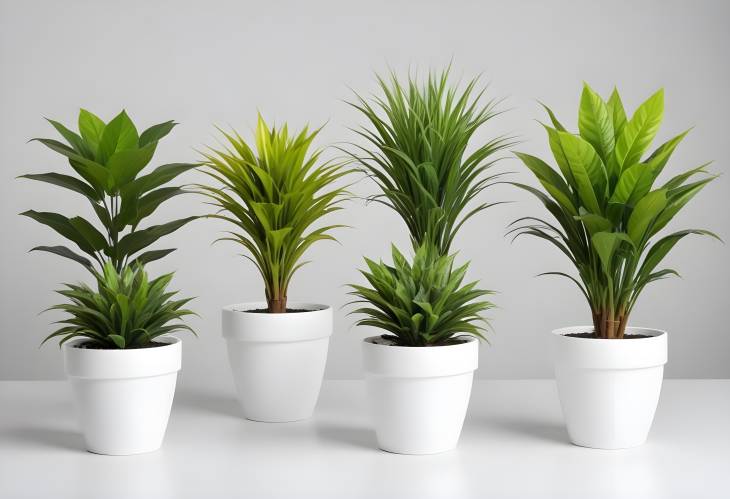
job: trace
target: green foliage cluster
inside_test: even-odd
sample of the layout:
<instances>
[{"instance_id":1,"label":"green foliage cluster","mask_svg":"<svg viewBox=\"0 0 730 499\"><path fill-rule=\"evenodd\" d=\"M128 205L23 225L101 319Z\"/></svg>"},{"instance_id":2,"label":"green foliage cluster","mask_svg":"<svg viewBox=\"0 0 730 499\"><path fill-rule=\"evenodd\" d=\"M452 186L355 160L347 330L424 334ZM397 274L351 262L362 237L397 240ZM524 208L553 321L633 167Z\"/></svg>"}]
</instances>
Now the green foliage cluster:
<instances>
[{"instance_id":1,"label":"green foliage cluster","mask_svg":"<svg viewBox=\"0 0 730 499\"><path fill-rule=\"evenodd\" d=\"M494 101L480 104L484 90L478 90L476 79L469 81L462 90L450 84L448 69L439 74L431 73L424 85L410 78L404 84L394 74L388 79L377 77L382 96L374 97L371 102L359 95L352 106L363 113L371 127L355 131L367 141L352 154L368 175L374 179L382 193L370 198L391 208L403 219L409 230L414 249L427 242L436 246L441 254L448 254L456 233L467 220L495 203L470 204L486 188L496 181L500 174L488 174L499 152L514 144L510 137L499 137L486 141L467 155L467 148L476 133L498 114Z\"/></svg>"},{"instance_id":2,"label":"green foliage cluster","mask_svg":"<svg viewBox=\"0 0 730 499\"><path fill-rule=\"evenodd\" d=\"M191 299L171 299L178 293L168 291L167 287L172 278L172 274L167 274L150 281L142 266L126 267L119 273L110 261L105 263L102 274L92 269L97 285L96 291L85 284L68 284L58 292L71 302L54 306L49 309L67 312L67 317L58 322L64 325L47 337L44 341L60 336L60 345L73 338L85 338L93 347L111 349L125 349L147 347L156 337L182 330L194 331L188 326L175 321L194 313L184 307Z\"/></svg>"},{"instance_id":3,"label":"green foliage cluster","mask_svg":"<svg viewBox=\"0 0 730 499\"><path fill-rule=\"evenodd\" d=\"M23 178L45 182L70 190L85 197L90 202L102 231L84 217L76 216L70 218L58 213L29 210L21 214L48 226L77 246L85 256L65 246L39 246L32 249L49 252L74 260L93 271L95 261L100 269L108 259L118 272L129 263L147 263L163 257L175 249L160 249L139 253L163 236L171 233L197 217L189 217L142 229L138 226L165 201L186 191L180 187L161 187L182 173L195 168L196 164L176 163L163 165L144 175L140 175L152 159L159 141L177 125L169 121L152 126L140 133L124 110L106 124L92 112L81 109L78 119L78 134L55 120L48 120L66 142L42 138L33 139L65 157L76 175L69 175L55 172L22 175Z\"/></svg>"},{"instance_id":4,"label":"green foliage cluster","mask_svg":"<svg viewBox=\"0 0 730 499\"><path fill-rule=\"evenodd\" d=\"M200 188L221 211L209 216L230 222L236 229L220 240L233 241L243 246L263 278L268 309L272 313L286 313L287 291L293 275L304 263L301 259L308 248L317 241L335 239L329 233L342 225L328 225L316 228L310 227L327 215L340 209L339 204L346 196L345 187L334 187L335 182L348 173L341 162L321 161L321 149L309 154L309 149L319 130L309 132L307 127L295 134L290 134L286 123L280 128L270 128L260 115L255 135L255 150L239 134L222 132L227 142L223 149L212 149L205 154L205 172L220 183L221 188L201 184Z\"/></svg>"},{"instance_id":5,"label":"green foliage cluster","mask_svg":"<svg viewBox=\"0 0 730 499\"><path fill-rule=\"evenodd\" d=\"M577 284L591 307L596 336L603 338L622 338L630 315L640 294L649 283L678 273L672 269L659 267L664 258L679 241L691 233L718 237L706 230L696 229L681 230L653 240L686 204L715 177L707 174L706 164L687 170L659 184L655 184L675 149L689 131L685 131L664 143L647 156L645 154L658 131L664 113L664 92L659 90L638 107L629 120L617 90L605 101L586 84L581 95L578 122L578 134L571 133L559 122L552 111L546 107L553 126L545 125L551 150L558 168L554 168L539 158L523 153L515 153L539 181L545 192L523 184L517 184L539 198L556 221L557 225L535 217L520 218L515 229L518 233L535 236L548 241L566 255L578 271L579 280L561 272L548 272L569 277Z\"/></svg>"},{"instance_id":6,"label":"green foliage cluster","mask_svg":"<svg viewBox=\"0 0 730 499\"><path fill-rule=\"evenodd\" d=\"M487 322L479 314L493 307L488 301L476 301L493 292L477 289L475 282L462 285L468 265L453 269L454 256L441 255L435 246L425 244L416 251L412 265L393 245L392 250L393 266L365 258L369 271L362 271L370 286L351 285L353 290L350 294L360 298L352 303L367 303L353 312L365 315L357 324L376 327L389 332L382 337L400 346L444 345L458 340L459 335L468 334L482 338L483 327L477 324Z\"/></svg>"},{"instance_id":7,"label":"green foliage cluster","mask_svg":"<svg viewBox=\"0 0 730 499\"><path fill-rule=\"evenodd\" d=\"M403 84L394 74L387 80L378 76L381 96L374 96L371 102L358 95L353 106L364 114L371 127L358 130L367 143L352 154L382 192L370 198L393 209L403 220L408 228L415 255L410 265L399 251L393 247L393 267L365 259L371 272L363 272L371 287L352 285L355 296L370 304L354 311L366 316L357 324L374 326L389 332L384 336L399 345L418 346L450 344L462 333L482 337L479 313L494 306L482 298L492 292L475 289L476 283L461 285L468 264L454 269L454 257L449 252L457 232L472 216L497 203L472 204L484 189L495 183L500 175L487 172L496 161L495 155L513 143L509 137L499 137L477 145L473 152L467 154L467 149L477 131L497 114L494 101L481 105L482 91L477 90L477 80L470 80L463 89L450 84L448 68L439 74L431 73L423 85L410 78Z\"/></svg>"}]
</instances>

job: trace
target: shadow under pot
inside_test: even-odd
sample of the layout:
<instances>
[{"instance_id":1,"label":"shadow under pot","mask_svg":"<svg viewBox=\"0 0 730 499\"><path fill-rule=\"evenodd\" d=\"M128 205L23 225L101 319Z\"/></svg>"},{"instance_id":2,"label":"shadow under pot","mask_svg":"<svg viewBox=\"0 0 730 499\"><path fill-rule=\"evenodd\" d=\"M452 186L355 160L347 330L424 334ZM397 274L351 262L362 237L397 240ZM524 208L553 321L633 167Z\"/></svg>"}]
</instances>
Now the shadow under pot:
<instances>
[{"instance_id":1,"label":"shadow under pot","mask_svg":"<svg viewBox=\"0 0 730 499\"><path fill-rule=\"evenodd\" d=\"M134 349L107 349L79 348L88 339L72 339L62 346L66 373L72 387L79 421L87 450L94 453L109 455L129 455L154 451L160 448L166 431L175 390L177 374L181 367L181 340L173 337L159 337L154 340L165 345Z\"/></svg>"},{"instance_id":2,"label":"shadow under pot","mask_svg":"<svg viewBox=\"0 0 730 499\"><path fill-rule=\"evenodd\" d=\"M665 331L634 327L628 327L625 333L636 337L620 339L602 339L568 336L593 331L592 325L553 330L551 337L557 387L570 441L579 446L602 449L621 449L642 445L646 440L652 424L660 393L663 377L663 368L667 361L667 335Z\"/></svg>"},{"instance_id":3,"label":"shadow under pot","mask_svg":"<svg viewBox=\"0 0 730 499\"><path fill-rule=\"evenodd\" d=\"M385 451L402 454L435 454L456 448L463 425L470 397L474 372L478 366L478 339L470 337L461 343L443 346L412 347L384 344L380 336L363 339L363 363L370 408L379 447Z\"/></svg>"},{"instance_id":4,"label":"shadow under pot","mask_svg":"<svg viewBox=\"0 0 730 499\"><path fill-rule=\"evenodd\" d=\"M243 303L224 307L222 311L222 332L227 344L228 355L240 405L244 417L251 420L265 422L290 422L311 418L319 396L327 357L329 341L333 328L333 314L330 306L305 303L289 303L290 313L268 313L266 303Z\"/></svg>"}]
</instances>

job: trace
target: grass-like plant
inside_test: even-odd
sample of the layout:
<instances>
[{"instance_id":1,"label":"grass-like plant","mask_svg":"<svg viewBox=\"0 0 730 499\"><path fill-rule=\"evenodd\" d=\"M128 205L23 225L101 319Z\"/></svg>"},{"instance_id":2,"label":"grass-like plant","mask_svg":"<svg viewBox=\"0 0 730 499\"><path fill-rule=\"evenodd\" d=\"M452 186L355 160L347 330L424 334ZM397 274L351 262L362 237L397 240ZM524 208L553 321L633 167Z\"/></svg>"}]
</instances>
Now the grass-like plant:
<instances>
[{"instance_id":1,"label":"grass-like plant","mask_svg":"<svg viewBox=\"0 0 730 499\"><path fill-rule=\"evenodd\" d=\"M309 149L319 130L310 132L307 127L295 134L290 134L287 125L270 128L260 115L255 134L255 150L235 131L231 134L221 131L227 142L223 149L211 149L205 153L205 172L220 183L223 187L200 185L201 189L221 211L209 216L230 222L237 229L221 239L236 242L246 249L248 258L255 264L264 281L266 298L269 313L286 313L287 291L293 275L304 263L301 259L307 249L318 240L334 240L329 231L342 225L329 225L316 228L310 228L323 217L339 209L338 204L345 198L346 188L332 186L336 181L348 173L341 163L321 160L321 149L309 154Z\"/></svg>"},{"instance_id":2,"label":"grass-like plant","mask_svg":"<svg viewBox=\"0 0 730 499\"><path fill-rule=\"evenodd\" d=\"M630 315L642 291L649 283L678 273L672 269L659 267L664 258L679 241L689 234L717 236L706 230L694 229L681 230L653 240L686 204L715 177L710 175L695 181L695 176L707 174L705 164L679 174L656 186L656 182L675 149L689 130L667 141L648 156L644 157L660 126L664 110L664 91L659 90L638 107L631 118L627 118L619 93L615 89L606 102L586 84L581 95L578 122L578 134L571 133L562 126L550 109L546 108L553 125L545 127L558 170L538 158L524 153L515 153L538 179L546 192L521 184L516 184L537 196L556 220L557 225L535 217L519 219L516 232L546 239L565 254L577 269L579 279L560 272L546 273L568 277L577 284L591 307L595 336L602 338L623 338Z\"/></svg>"},{"instance_id":3,"label":"grass-like plant","mask_svg":"<svg viewBox=\"0 0 730 499\"><path fill-rule=\"evenodd\" d=\"M434 244L442 255L447 255L458 229L471 217L495 203L470 204L486 188L498 178L498 174L488 175L489 168L497 161L496 154L514 143L509 137L499 137L486 141L467 155L467 148L477 131L498 114L495 101L481 102L484 91L477 88L478 80L471 80L461 90L449 83L449 68L438 74L431 72L423 85L410 78L404 83L393 74L388 79L377 76L382 96L374 96L371 101L359 95L351 105L363 113L372 128L364 128L355 131L367 141L366 146L356 146L358 152L351 153L369 176L373 178L382 192L369 199L385 204L401 216L408 228L414 249L425 243Z\"/></svg>"},{"instance_id":4,"label":"grass-like plant","mask_svg":"<svg viewBox=\"0 0 730 499\"><path fill-rule=\"evenodd\" d=\"M468 335L484 338L482 332L487 323L480 313L494 307L491 303L481 299L493 292L476 288L477 282L462 284L469 264L454 269L454 256L442 255L436 247L430 244L424 244L416 250L412 265L393 245L392 250L393 266L365 258L369 271L361 271L371 286L351 285L353 290L350 294L358 298L352 303L363 303L368 304L352 311L366 316L356 324L377 327L388 332L382 337L399 346L423 346L446 345L459 341L459 336Z\"/></svg>"},{"instance_id":5,"label":"grass-like plant","mask_svg":"<svg viewBox=\"0 0 730 499\"><path fill-rule=\"evenodd\" d=\"M55 337L60 337L60 345L73 338L83 337L92 348L114 349L147 348L159 336L181 330L193 331L189 326L175 321L195 313L183 307L192 299L171 299L177 293L166 290L173 274L167 274L150 281L142 265L126 266L118 273L111 261L104 263L102 274L93 270L97 285L96 291L85 284L69 285L57 292L71 301L49 308L66 312L69 316L58 322L64 325L46 338L43 343Z\"/></svg>"},{"instance_id":6,"label":"grass-like plant","mask_svg":"<svg viewBox=\"0 0 730 499\"><path fill-rule=\"evenodd\" d=\"M186 191L180 187L161 187L182 173L196 167L196 164L176 163L163 165L143 175L142 171L151 161L159 141L173 129L176 123L169 121L152 126L139 134L134 124L124 110L106 124L92 112L81 109L78 119L78 133L53 120L48 120L67 143L52 139L38 138L34 139L67 158L75 176L54 172L24 175L20 177L49 183L73 191L89 200L102 231L84 217L76 216L69 218L58 213L29 210L22 214L50 227L76 245L87 257L65 246L39 246L32 249L56 254L73 260L94 271L94 261L100 270L106 261L111 261L117 272L132 262L144 264L161 258L175 249L159 249L139 253L163 236L173 232L197 217L188 217L142 229L138 226L165 201Z\"/></svg>"}]
</instances>

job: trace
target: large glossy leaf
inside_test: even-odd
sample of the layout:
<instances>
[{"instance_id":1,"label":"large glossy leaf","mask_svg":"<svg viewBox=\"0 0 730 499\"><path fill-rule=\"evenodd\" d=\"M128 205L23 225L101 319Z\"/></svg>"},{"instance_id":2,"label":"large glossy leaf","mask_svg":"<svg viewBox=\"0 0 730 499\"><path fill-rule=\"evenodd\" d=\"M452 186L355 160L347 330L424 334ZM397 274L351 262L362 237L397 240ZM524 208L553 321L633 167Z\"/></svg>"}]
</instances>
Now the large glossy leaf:
<instances>
[{"instance_id":1,"label":"large glossy leaf","mask_svg":"<svg viewBox=\"0 0 730 499\"><path fill-rule=\"evenodd\" d=\"M77 153L86 158L92 160L94 159L94 154L82 137L70 130L60 123L50 119L46 120L58 131Z\"/></svg>"},{"instance_id":2,"label":"large glossy leaf","mask_svg":"<svg viewBox=\"0 0 730 499\"><path fill-rule=\"evenodd\" d=\"M629 122L625 126L615 145L615 159L621 171L626 168L640 162L642 156L656 135L663 117L664 103L664 91L660 89L642 104L636 111Z\"/></svg>"},{"instance_id":3,"label":"large glossy leaf","mask_svg":"<svg viewBox=\"0 0 730 499\"><path fill-rule=\"evenodd\" d=\"M104 129L99 142L96 158L98 162L105 165L114 152L138 148L138 137L136 128L125 111L123 110L114 118L108 123Z\"/></svg>"},{"instance_id":4,"label":"large glossy leaf","mask_svg":"<svg viewBox=\"0 0 730 499\"><path fill-rule=\"evenodd\" d=\"M85 196L93 202L98 202L101 200L101 196L96 192L94 188L81 180L70 176L53 172L38 174L30 174L22 175L18 178L25 178L44 182L63 187L81 194Z\"/></svg>"},{"instance_id":5,"label":"large glossy leaf","mask_svg":"<svg viewBox=\"0 0 730 499\"><path fill-rule=\"evenodd\" d=\"M142 132L139 137L139 147L143 147L151 143L156 142L163 138L170 133L173 128L178 124L171 120L169 121L154 125Z\"/></svg>"},{"instance_id":6,"label":"large glossy leaf","mask_svg":"<svg viewBox=\"0 0 730 499\"><path fill-rule=\"evenodd\" d=\"M581 137L591 144L602 160L606 165L613 152L615 142L613 124L608 108L602 98L590 88L588 84L584 84L584 88L581 97L579 111L579 119L578 124Z\"/></svg>"},{"instance_id":7,"label":"large glossy leaf","mask_svg":"<svg viewBox=\"0 0 730 499\"><path fill-rule=\"evenodd\" d=\"M151 160L155 151L156 141L138 149L129 149L117 151L110 156L107 162L107 166L113 179L115 190L119 190L133 180L137 175Z\"/></svg>"},{"instance_id":8,"label":"large glossy leaf","mask_svg":"<svg viewBox=\"0 0 730 499\"><path fill-rule=\"evenodd\" d=\"M627 121L625 110L619 94L616 88L614 88L607 102L607 107L612 120L615 138L617 138L622 134L623 128Z\"/></svg>"},{"instance_id":9,"label":"large glossy leaf","mask_svg":"<svg viewBox=\"0 0 730 499\"><path fill-rule=\"evenodd\" d=\"M198 217L193 216L142 229L128 234L121 239L118 244L118 248L120 255L130 256L147 247L156 241L162 236L170 234Z\"/></svg>"},{"instance_id":10,"label":"large glossy leaf","mask_svg":"<svg viewBox=\"0 0 730 499\"><path fill-rule=\"evenodd\" d=\"M167 255L175 251L174 247L173 249L152 250L142 253L131 262L129 266L133 267L136 265L144 265L162 258Z\"/></svg>"},{"instance_id":11,"label":"large glossy leaf","mask_svg":"<svg viewBox=\"0 0 730 499\"><path fill-rule=\"evenodd\" d=\"M82 138L86 141L92 153L96 154L99 142L100 141L106 125L98 116L84 109L81 109L79 114L78 121L79 130Z\"/></svg>"},{"instance_id":12,"label":"large glossy leaf","mask_svg":"<svg viewBox=\"0 0 730 499\"><path fill-rule=\"evenodd\" d=\"M574 180L575 186L583 206L591 213L602 214L602 209L599 199L604 200L607 187L606 172L599 157L591 145L581 138L565 132L558 132L561 146Z\"/></svg>"},{"instance_id":13,"label":"large glossy leaf","mask_svg":"<svg viewBox=\"0 0 730 499\"><path fill-rule=\"evenodd\" d=\"M618 232L598 232L592 236L591 241L600 259L602 267L607 276L613 277L613 271L612 260L615 253L621 243L624 242L631 243L632 241L627 234Z\"/></svg>"},{"instance_id":14,"label":"large glossy leaf","mask_svg":"<svg viewBox=\"0 0 730 499\"><path fill-rule=\"evenodd\" d=\"M637 247L641 247L645 241L650 236L649 231L651 225L667 205L666 191L662 189L651 192L638 201L629 219L627 229L628 235Z\"/></svg>"},{"instance_id":15,"label":"large glossy leaf","mask_svg":"<svg viewBox=\"0 0 730 499\"><path fill-rule=\"evenodd\" d=\"M514 152L522 161L536 176L543 186L558 203L567 211L573 215L577 215L578 211L573 202L573 196L568 186L560 175L547 164L539 158L524 153Z\"/></svg>"},{"instance_id":16,"label":"large glossy leaf","mask_svg":"<svg viewBox=\"0 0 730 499\"><path fill-rule=\"evenodd\" d=\"M30 251L42 251L51 253L70 259L79 263L85 267L90 269L92 268L92 264L90 260L76 253L68 248L64 246L58 245L60 246L38 246L31 249Z\"/></svg>"},{"instance_id":17,"label":"large glossy leaf","mask_svg":"<svg viewBox=\"0 0 730 499\"><path fill-rule=\"evenodd\" d=\"M76 230L91 246L96 251L102 251L108 248L108 244L103 234L100 233L93 225L83 218L77 216L69 219L69 222Z\"/></svg>"},{"instance_id":18,"label":"large glossy leaf","mask_svg":"<svg viewBox=\"0 0 730 499\"><path fill-rule=\"evenodd\" d=\"M100 193L104 192L108 186L109 174L108 170L101 165L82 156L77 153L71 148L60 142L50 139L37 138L32 140L40 142L49 148L67 157L72 167L90 184Z\"/></svg>"},{"instance_id":19,"label":"large glossy leaf","mask_svg":"<svg viewBox=\"0 0 730 499\"><path fill-rule=\"evenodd\" d=\"M78 230L71 222L68 218L62 215L50 212L39 212L32 210L27 211L20 214L31 218L45 225L50 227L58 233L78 245L81 250L89 254L94 255L96 251L94 247Z\"/></svg>"}]
</instances>

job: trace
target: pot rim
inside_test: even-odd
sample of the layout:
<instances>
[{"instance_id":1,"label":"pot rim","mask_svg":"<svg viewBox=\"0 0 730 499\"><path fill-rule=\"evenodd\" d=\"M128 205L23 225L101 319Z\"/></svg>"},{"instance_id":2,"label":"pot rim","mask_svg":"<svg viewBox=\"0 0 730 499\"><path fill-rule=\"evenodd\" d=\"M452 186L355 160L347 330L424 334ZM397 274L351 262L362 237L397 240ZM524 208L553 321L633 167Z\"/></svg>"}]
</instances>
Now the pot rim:
<instances>
[{"instance_id":1,"label":"pot rim","mask_svg":"<svg viewBox=\"0 0 730 499\"><path fill-rule=\"evenodd\" d=\"M75 347L79 342L87 340L80 338L75 338L62 345L62 349L66 375L70 378L95 380L145 378L175 373L181 369L182 351L182 342L180 338L170 335L164 335L157 338L161 340L166 340L166 346L131 349L81 349Z\"/></svg>"},{"instance_id":2,"label":"pot rim","mask_svg":"<svg viewBox=\"0 0 730 499\"><path fill-rule=\"evenodd\" d=\"M592 330L594 327L593 325L587 326L578 325L580 326L573 326L563 327L550 331L549 334L558 336L567 341L574 341L589 340L596 343L614 342L618 338L590 338L572 337L566 335L586 329ZM634 342L661 341L661 338L667 336L667 332L661 329L639 326L626 326L627 332L643 334L651 337L648 338L634 338L630 340Z\"/></svg>"},{"instance_id":3,"label":"pot rim","mask_svg":"<svg viewBox=\"0 0 730 499\"><path fill-rule=\"evenodd\" d=\"M332 309L330 305L311 302L287 302L287 308L297 308L304 309L303 311L287 313L274 313L252 312L253 309L257 309L268 308L268 303L261 301L255 301L251 302L240 302L223 306L221 310L243 314L248 316L265 317L269 317L276 321L278 317L288 317L298 315L307 315L317 313L325 312Z\"/></svg>"},{"instance_id":4,"label":"pot rim","mask_svg":"<svg viewBox=\"0 0 730 499\"><path fill-rule=\"evenodd\" d=\"M434 378L470 374L478 368L479 343L477 338L472 336L462 343L432 347L412 347L371 343L373 339L381 336L363 338L362 344L363 366L366 376L373 376L387 378Z\"/></svg>"},{"instance_id":5,"label":"pot rim","mask_svg":"<svg viewBox=\"0 0 730 499\"><path fill-rule=\"evenodd\" d=\"M387 345L379 343L376 343L372 340L381 339L381 335L366 337L362 341L374 347L380 347L400 349L404 349L408 350L425 348L432 349L437 349L457 347L461 347L475 341L478 342L479 338L475 336L467 334L465 334L460 338L464 338L464 342L446 345L430 345L418 346L396 345Z\"/></svg>"}]
</instances>

